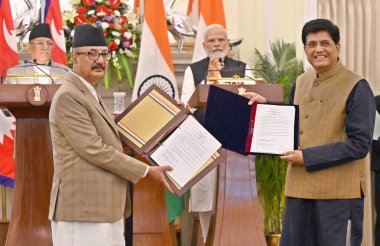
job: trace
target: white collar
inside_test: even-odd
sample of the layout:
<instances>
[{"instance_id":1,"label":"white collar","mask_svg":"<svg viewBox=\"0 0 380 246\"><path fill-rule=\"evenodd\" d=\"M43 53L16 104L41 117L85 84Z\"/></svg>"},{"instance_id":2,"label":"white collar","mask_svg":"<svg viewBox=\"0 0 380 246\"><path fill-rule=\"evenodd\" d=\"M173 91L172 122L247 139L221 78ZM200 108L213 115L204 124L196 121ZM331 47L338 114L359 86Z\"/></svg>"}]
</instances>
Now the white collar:
<instances>
[{"instance_id":1,"label":"white collar","mask_svg":"<svg viewBox=\"0 0 380 246\"><path fill-rule=\"evenodd\" d=\"M73 74L78 77L89 90L91 93L95 98L99 103L98 93L97 95L97 93L94 87L95 86L93 86L83 78L77 74L72 71L69 71Z\"/></svg>"}]
</instances>

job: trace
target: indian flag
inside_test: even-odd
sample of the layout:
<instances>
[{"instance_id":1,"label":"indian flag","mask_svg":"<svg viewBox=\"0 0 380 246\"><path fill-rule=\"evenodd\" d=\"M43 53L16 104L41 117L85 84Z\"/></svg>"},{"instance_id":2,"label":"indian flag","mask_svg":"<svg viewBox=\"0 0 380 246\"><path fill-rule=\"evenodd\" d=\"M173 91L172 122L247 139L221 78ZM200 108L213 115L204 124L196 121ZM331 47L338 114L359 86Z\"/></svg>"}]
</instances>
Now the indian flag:
<instances>
[{"instance_id":1,"label":"indian flag","mask_svg":"<svg viewBox=\"0 0 380 246\"><path fill-rule=\"evenodd\" d=\"M141 44L139 59L132 97L132 101L133 101L152 85L155 84L169 95L178 100L178 92L171 55L168 37L168 31L163 1L151 0L144 0L144 19Z\"/></svg>"},{"instance_id":2,"label":"indian flag","mask_svg":"<svg viewBox=\"0 0 380 246\"><path fill-rule=\"evenodd\" d=\"M153 84L164 90L169 95L178 100L178 92L171 55L168 37L168 32L163 1L151 0L144 0L144 19L142 37L139 59L134 87L132 97L132 102ZM169 223L173 222L177 216L181 214L184 208L184 202L183 197L178 197L165 190L167 213Z\"/></svg>"},{"instance_id":3,"label":"indian flag","mask_svg":"<svg viewBox=\"0 0 380 246\"><path fill-rule=\"evenodd\" d=\"M220 24L226 28L226 24L224 12L223 0L209 0L205 1L201 1L200 11L199 18L198 26L198 30L195 43L193 57L191 62L195 62L203 59L207 57L206 51L203 49L204 33L206 27L212 24Z\"/></svg>"}]
</instances>

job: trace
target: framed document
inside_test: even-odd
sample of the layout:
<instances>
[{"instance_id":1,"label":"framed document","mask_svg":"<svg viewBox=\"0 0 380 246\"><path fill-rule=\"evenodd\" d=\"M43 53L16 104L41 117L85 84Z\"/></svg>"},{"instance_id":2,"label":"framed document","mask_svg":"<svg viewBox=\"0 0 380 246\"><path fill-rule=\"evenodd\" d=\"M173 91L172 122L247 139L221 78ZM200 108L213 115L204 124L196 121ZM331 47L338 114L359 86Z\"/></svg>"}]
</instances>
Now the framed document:
<instances>
[{"instance_id":1,"label":"framed document","mask_svg":"<svg viewBox=\"0 0 380 246\"><path fill-rule=\"evenodd\" d=\"M132 148L135 152L148 160L149 164L154 165L169 165L173 167L173 171L165 173L169 184L175 193L180 196L184 193L217 165L224 157L220 150L221 144L199 123L194 118L187 109L181 106L177 105L177 102L156 86L154 84L146 91L122 113L116 118L116 122L122 141Z\"/></svg>"},{"instance_id":2,"label":"framed document","mask_svg":"<svg viewBox=\"0 0 380 246\"><path fill-rule=\"evenodd\" d=\"M248 105L249 99L234 93L215 86L210 86L205 116L204 125L207 130L217 139L222 143L222 147L245 155L251 154L281 155L286 151L298 149L299 111L298 105L262 104L258 104Z\"/></svg>"}]
</instances>

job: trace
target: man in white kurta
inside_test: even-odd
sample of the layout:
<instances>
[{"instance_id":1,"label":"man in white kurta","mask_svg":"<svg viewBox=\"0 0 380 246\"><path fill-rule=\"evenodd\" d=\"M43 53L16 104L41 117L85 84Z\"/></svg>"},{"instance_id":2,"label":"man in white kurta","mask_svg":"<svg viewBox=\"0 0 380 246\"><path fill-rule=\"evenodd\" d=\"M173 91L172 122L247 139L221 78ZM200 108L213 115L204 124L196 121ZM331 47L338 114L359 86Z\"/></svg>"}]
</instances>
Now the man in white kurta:
<instances>
[{"instance_id":1,"label":"man in white kurta","mask_svg":"<svg viewBox=\"0 0 380 246\"><path fill-rule=\"evenodd\" d=\"M252 78L252 74L248 67L245 63L227 57L227 53L229 48L229 41L227 37L227 33L223 26L216 24L212 24L205 29L203 46L207 54L207 57L188 66L185 71L181 97L181 101L187 103L194 91L197 85L205 82L209 78L233 77L234 75L238 75L243 78L245 77ZM189 207L190 212L199 212L199 216L202 230L203 239L206 240L211 217L214 207L214 201L216 185L216 168L207 175L191 188ZM204 115L204 109L197 109L194 114L198 121L202 123Z\"/></svg>"},{"instance_id":2,"label":"man in white kurta","mask_svg":"<svg viewBox=\"0 0 380 246\"><path fill-rule=\"evenodd\" d=\"M70 70L65 66L55 62L51 61L52 51L54 44L50 30L49 24L42 23L35 26L31 31L29 37L29 42L26 47L31 59L30 60L26 60L14 67L9 68L7 71L7 77L5 81L6 84L35 84L33 83L46 84L61 83L63 76Z\"/></svg>"}]
</instances>

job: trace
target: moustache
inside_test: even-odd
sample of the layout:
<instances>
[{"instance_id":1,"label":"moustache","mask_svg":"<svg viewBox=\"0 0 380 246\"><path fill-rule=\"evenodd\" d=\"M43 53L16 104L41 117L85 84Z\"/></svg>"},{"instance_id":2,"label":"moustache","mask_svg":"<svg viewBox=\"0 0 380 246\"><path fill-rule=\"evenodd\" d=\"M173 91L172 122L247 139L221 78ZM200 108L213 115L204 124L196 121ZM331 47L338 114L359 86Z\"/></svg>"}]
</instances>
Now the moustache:
<instances>
[{"instance_id":1,"label":"moustache","mask_svg":"<svg viewBox=\"0 0 380 246\"><path fill-rule=\"evenodd\" d=\"M213 52L225 52L225 49L221 48L217 47L219 48L214 48L210 51Z\"/></svg>"},{"instance_id":2,"label":"moustache","mask_svg":"<svg viewBox=\"0 0 380 246\"><path fill-rule=\"evenodd\" d=\"M105 66L100 64L97 64L91 67L92 70L99 69L105 70Z\"/></svg>"}]
</instances>

